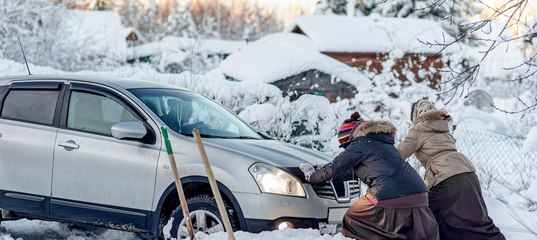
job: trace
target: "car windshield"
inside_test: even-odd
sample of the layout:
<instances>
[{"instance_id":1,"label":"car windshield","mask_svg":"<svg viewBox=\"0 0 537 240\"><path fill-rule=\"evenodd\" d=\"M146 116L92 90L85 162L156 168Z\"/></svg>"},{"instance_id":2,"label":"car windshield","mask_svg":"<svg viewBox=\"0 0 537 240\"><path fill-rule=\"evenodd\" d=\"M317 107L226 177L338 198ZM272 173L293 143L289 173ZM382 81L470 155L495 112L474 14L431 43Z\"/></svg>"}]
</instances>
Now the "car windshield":
<instances>
[{"instance_id":1,"label":"car windshield","mask_svg":"<svg viewBox=\"0 0 537 240\"><path fill-rule=\"evenodd\" d=\"M199 129L201 135L205 137L226 138L263 139L260 135L243 122L236 116L220 105L199 94L191 92L173 89L134 89L129 90L166 123L168 127L183 135L192 136L192 129Z\"/></svg>"}]
</instances>

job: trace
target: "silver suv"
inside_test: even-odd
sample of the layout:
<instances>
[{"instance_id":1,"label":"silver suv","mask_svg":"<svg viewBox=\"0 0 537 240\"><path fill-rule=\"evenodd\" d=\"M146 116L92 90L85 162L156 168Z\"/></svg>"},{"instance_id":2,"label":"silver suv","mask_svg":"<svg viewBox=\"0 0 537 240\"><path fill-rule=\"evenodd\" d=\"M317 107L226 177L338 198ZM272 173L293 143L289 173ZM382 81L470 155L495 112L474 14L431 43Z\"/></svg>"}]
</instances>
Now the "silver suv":
<instances>
[{"instance_id":1,"label":"silver suv","mask_svg":"<svg viewBox=\"0 0 537 240\"><path fill-rule=\"evenodd\" d=\"M358 182L328 182L324 185L312 186L306 182L298 167L300 163L324 164L330 161L330 157L308 149L272 140L256 132L235 115L218 104L194 92L168 85L147 81L75 76L52 75L0 77L0 209L12 219L23 218L53 220L96 225L117 229L144 233L155 238L164 236L163 225L171 226L171 237L181 237L186 235L183 219L167 156L160 131L161 126L168 127L179 168L194 226L198 231L211 232L223 230L219 213L210 189L197 146L191 134L193 127L200 131L234 230L257 232L282 228L318 228L321 222L338 223L349 206L359 194Z\"/></svg>"}]
</instances>

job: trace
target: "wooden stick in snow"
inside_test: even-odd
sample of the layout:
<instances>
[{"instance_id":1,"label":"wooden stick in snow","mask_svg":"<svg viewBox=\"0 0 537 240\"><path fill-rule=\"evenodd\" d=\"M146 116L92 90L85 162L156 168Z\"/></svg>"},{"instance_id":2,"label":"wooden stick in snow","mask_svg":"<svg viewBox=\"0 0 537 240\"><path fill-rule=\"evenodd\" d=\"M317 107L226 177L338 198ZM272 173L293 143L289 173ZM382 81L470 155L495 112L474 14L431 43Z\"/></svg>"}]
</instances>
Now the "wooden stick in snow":
<instances>
[{"instance_id":1,"label":"wooden stick in snow","mask_svg":"<svg viewBox=\"0 0 537 240\"><path fill-rule=\"evenodd\" d=\"M196 140L207 174L211 189L215 198L218 208L220 214L222 218L223 223L228 236L228 240L235 240L234 232L229 219L218 187L211 167L209 163L207 155L203 145L201 137L198 129L193 129L192 133Z\"/></svg>"},{"instance_id":2,"label":"wooden stick in snow","mask_svg":"<svg viewBox=\"0 0 537 240\"><path fill-rule=\"evenodd\" d=\"M185 219L190 239L195 240L193 227L190 217L187 202L182 185L180 178L179 172L177 166L173 153L172 147L168 137L167 129L164 127L161 128L165 143L165 144L172 171L180 201L181 206L183 214L183 218Z\"/></svg>"}]
</instances>

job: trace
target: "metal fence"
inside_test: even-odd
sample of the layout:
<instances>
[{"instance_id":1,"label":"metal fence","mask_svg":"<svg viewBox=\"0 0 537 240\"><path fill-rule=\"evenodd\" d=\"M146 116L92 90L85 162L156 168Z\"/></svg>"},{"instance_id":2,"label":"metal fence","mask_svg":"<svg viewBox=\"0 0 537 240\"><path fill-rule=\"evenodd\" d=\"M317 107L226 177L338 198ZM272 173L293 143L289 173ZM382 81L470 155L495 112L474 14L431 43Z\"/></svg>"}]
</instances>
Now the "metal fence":
<instances>
[{"instance_id":1,"label":"metal fence","mask_svg":"<svg viewBox=\"0 0 537 240\"><path fill-rule=\"evenodd\" d=\"M500 134L464 131L460 131L455 134L457 148L460 152L464 154L473 162L477 169L482 188L486 191L491 190L500 184L513 190L518 191L528 189L533 180L537 180L537 152L530 153L524 152L522 148L523 140L506 136ZM423 176L424 170L417 159L413 158L409 161Z\"/></svg>"},{"instance_id":2,"label":"metal fence","mask_svg":"<svg viewBox=\"0 0 537 240\"><path fill-rule=\"evenodd\" d=\"M466 155L476 165L478 175L484 189L489 190L495 181L502 183L516 190L521 190L528 189L530 185L537 177L537 153L527 153L522 148L523 140L498 134L463 131L456 135L457 142L456 143L460 151Z\"/></svg>"}]
</instances>

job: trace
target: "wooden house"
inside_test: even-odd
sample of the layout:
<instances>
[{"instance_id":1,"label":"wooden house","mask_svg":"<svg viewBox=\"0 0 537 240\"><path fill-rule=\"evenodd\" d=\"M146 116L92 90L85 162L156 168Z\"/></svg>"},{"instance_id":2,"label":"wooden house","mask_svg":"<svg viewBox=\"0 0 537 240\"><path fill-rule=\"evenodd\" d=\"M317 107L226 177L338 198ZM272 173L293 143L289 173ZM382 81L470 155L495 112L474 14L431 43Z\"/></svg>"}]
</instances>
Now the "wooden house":
<instances>
[{"instance_id":1,"label":"wooden house","mask_svg":"<svg viewBox=\"0 0 537 240\"><path fill-rule=\"evenodd\" d=\"M286 31L305 35L311 40L320 52L353 67L372 72L381 72L390 58L394 60L395 64L391 65L393 70L400 80L406 81L410 75L416 82L428 81L433 88L440 79L439 69L443 66L439 52L442 49L438 46L432 46L424 43L429 42L442 41L449 38L438 23L429 20L409 18L363 17L356 17L325 15L299 16ZM410 70L413 74L406 74L404 69Z\"/></svg>"}]
</instances>

